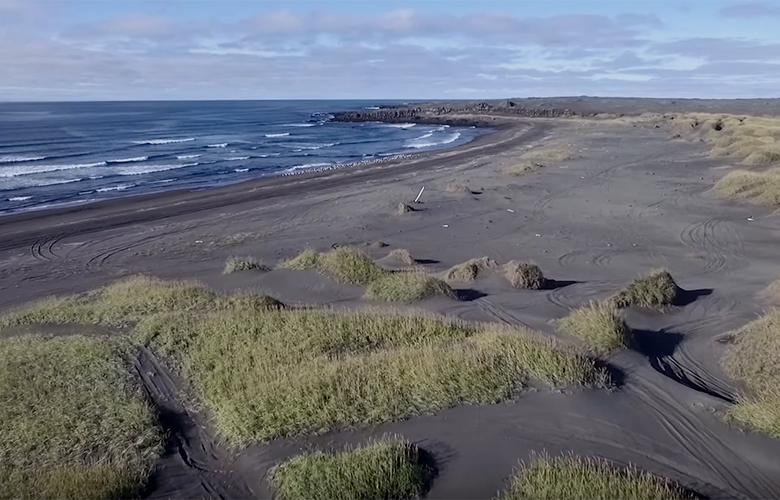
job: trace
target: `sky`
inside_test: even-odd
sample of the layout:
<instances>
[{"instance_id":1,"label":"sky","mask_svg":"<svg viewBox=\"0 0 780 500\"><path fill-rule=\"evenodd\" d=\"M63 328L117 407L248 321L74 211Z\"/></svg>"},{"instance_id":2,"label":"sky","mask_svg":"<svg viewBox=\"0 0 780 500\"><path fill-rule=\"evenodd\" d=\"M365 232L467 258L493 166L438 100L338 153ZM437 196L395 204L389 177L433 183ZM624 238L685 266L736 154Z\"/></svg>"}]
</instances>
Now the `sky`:
<instances>
[{"instance_id":1,"label":"sky","mask_svg":"<svg viewBox=\"0 0 780 500\"><path fill-rule=\"evenodd\" d=\"M745 2L706 0L619 0L607 1L565 0L463 1L453 0L401 1L367 0L271 1L251 0L0 0L0 101L278 99L478 99L573 95L724 98L780 97L780 0Z\"/></svg>"}]
</instances>

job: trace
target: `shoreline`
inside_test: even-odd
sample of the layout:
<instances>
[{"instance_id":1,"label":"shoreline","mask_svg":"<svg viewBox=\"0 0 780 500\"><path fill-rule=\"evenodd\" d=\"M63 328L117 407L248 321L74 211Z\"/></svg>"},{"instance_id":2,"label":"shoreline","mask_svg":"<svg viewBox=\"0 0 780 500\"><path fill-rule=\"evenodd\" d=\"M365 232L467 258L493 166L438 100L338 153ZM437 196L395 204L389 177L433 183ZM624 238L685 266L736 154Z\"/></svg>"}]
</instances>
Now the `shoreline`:
<instances>
[{"instance_id":1,"label":"shoreline","mask_svg":"<svg viewBox=\"0 0 780 500\"><path fill-rule=\"evenodd\" d=\"M359 162L326 168L262 177L224 186L192 189L176 189L106 200L0 215L0 231L5 237L0 242L0 252L27 246L53 232L64 232L63 226L69 226L66 236L80 235L124 225L140 223L187 215L230 206L275 199L302 191L300 194L313 193L335 186L390 175L390 170L407 172L428 165L438 160L462 159L467 156L485 154L484 148L501 148L503 143L518 134L546 128L523 121L516 124L514 120L504 120L489 124L492 131L482 135L467 143L453 148L390 157L375 161ZM470 126L485 126L483 121L471 120Z\"/></svg>"}]
</instances>

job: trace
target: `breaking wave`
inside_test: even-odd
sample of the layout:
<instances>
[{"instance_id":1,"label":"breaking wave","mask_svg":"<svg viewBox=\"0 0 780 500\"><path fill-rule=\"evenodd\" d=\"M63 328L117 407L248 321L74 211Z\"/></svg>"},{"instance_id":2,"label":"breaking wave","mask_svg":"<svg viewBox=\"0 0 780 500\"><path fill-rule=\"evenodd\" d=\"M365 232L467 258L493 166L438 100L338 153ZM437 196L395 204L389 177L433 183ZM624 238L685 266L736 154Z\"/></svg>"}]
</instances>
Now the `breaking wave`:
<instances>
[{"instance_id":1,"label":"breaking wave","mask_svg":"<svg viewBox=\"0 0 780 500\"><path fill-rule=\"evenodd\" d=\"M133 143L137 144L156 145L160 145L176 143L188 142L195 141L195 138L186 138L182 139L158 139L139 141L133 141Z\"/></svg>"}]
</instances>

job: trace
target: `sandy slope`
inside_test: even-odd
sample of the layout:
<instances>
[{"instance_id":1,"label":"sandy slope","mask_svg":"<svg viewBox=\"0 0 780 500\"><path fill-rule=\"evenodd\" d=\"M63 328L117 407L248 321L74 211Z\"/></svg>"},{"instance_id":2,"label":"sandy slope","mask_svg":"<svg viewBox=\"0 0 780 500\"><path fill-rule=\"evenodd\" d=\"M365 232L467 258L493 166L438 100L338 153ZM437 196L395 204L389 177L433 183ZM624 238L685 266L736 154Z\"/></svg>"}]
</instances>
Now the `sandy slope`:
<instances>
[{"instance_id":1,"label":"sandy slope","mask_svg":"<svg viewBox=\"0 0 780 500\"><path fill-rule=\"evenodd\" d=\"M676 480L712 498L767 498L780 496L780 442L728 426L718 416L739 389L718 368L722 349L718 336L751 320L763 307L755 295L780 273L775 248L780 226L768 210L715 200L709 190L727 166L723 159L707 159L703 144L670 139L672 133L664 128L619 126L571 120L531 120L514 118L497 133L459 150L427 155L412 161L249 183L220 190L173 194L103 204L89 209L0 218L0 308L50 293L83 290L123 275L144 272L166 277L197 278L219 289L262 287L286 302L316 302L352 307L361 304L362 289L337 285L313 274L287 271L223 276L220 272L227 256L250 254L272 263L307 246L362 245L376 259L396 248L406 248L435 272L467 259L486 255L502 263L512 259L531 259L560 285L544 291L516 291L500 276L487 276L468 286L470 301L431 300L420 306L461 318L523 324L559 336L551 322L578 304L610 294L636 274L657 266L666 266L687 292L685 305L663 313L630 310L627 323L638 331L639 348L614 354L608 361L623 385L614 393L574 390L562 395L541 389L523 394L516 402L484 407L458 407L430 416L366 429L253 446L236 454L223 449L209 433L204 414L187 411L178 403L180 386L147 351L139 360L139 373L159 373L146 381L151 395L167 410L174 436L148 493L152 499L171 495L223 497L269 496L262 478L270 465L311 445L336 446L389 432L402 434L434 453L440 471L428 498L490 498L500 489L512 468L532 451L573 451L631 463ZM578 159L549 165L522 177L508 177L499 171L532 144L551 141L570 144ZM399 217L392 212L399 201L411 202L422 186L427 187L416 212ZM444 189L451 180L469 185L473 193L449 193ZM364 245L379 239L391 245L383 250Z\"/></svg>"}]
</instances>

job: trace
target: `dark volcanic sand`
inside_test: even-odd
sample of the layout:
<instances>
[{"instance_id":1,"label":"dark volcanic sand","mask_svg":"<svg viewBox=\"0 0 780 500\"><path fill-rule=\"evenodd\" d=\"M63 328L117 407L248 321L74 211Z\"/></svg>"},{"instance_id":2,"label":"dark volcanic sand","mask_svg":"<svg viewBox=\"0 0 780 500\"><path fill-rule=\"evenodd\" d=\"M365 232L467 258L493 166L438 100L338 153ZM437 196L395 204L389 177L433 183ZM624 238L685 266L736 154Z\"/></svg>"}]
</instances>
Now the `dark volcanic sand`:
<instances>
[{"instance_id":1,"label":"dark volcanic sand","mask_svg":"<svg viewBox=\"0 0 780 500\"><path fill-rule=\"evenodd\" d=\"M740 388L720 370L721 335L752 320L766 307L756 295L780 273L775 249L780 227L771 210L717 200L709 190L730 166L726 160L708 158L703 143L672 139L667 127L620 125L579 120L502 118L499 131L462 148L393 163L258 181L209 191L180 192L78 208L0 218L0 307L4 308L48 294L87 290L125 275L147 273L168 278L197 278L218 289L264 288L284 301L359 306L363 289L338 285L308 272L281 271L220 275L227 256L253 255L271 264L308 246L323 250L335 245L358 244L378 260L395 248L406 248L434 272L471 258L488 256L503 263L512 259L531 260L564 286L542 291L516 291L499 275L489 275L468 286L470 301L430 300L419 306L465 319L527 325L551 335L559 335L550 321L565 315L570 307L609 295L636 274L657 267L667 267L687 293L685 304L664 313L630 310L627 323L638 331L639 347L617 353L607 360L624 383L614 392L573 389L560 394L543 388L526 392L514 402L487 406L464 406L408 421L296 440L281 440L233 453L221 447L210 432L204 413L188 412L177 399L181 385L145 350L137 364L148 391L163 410L162 423L174 431L170 445L151 481L148 497L269 497L263 476L271 465L312 446L337 447L389 432L407 437L433 454L440 472L427 498L489 498L502 488L513 467L533 451L574 452L637 465L713 498L780 498L780 442L724 423L720 416ZM570 144L578 159L552 164L519 178L500 172L531 145L550 141ZM411 203L422 185L426 188L417 212L395 216L398 202ZM468 184L474 194L445 192L449 182ZM390 244L386 249L365 245L380 240Z\"/></svg>"}]
</instances>

